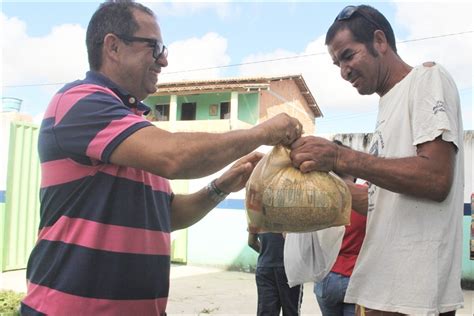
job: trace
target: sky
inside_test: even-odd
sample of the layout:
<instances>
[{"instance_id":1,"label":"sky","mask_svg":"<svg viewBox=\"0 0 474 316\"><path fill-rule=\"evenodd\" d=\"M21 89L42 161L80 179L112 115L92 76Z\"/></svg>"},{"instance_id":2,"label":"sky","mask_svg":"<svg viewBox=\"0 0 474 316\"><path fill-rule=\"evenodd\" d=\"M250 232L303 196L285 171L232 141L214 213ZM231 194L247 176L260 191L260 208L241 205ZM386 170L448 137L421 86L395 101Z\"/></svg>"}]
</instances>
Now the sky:
<instances>
[{"instance_id":1,"label":"sky","mask_svg":"<svg viewBox=\"0 0 474 316\"><path fill-rule=\"evenodd\" d=\"M334 66L324 43L325 33L341 9L350 4L363 4L359 2L286 1L272 2L239 1L235 2L156 1L143 3L156 13L165 43L169 49L169 66L162 69L158 82L170 82L183 80L271 76L302 74L323 114L322 118L316 119L316 134L355 133L372 132L375 126L378 96L360 96L354 88L340 77L338 68ZM52 95L66 83L83 77L88 69L85 36L88 22L100 1L43 1L1 0L0 20L1 68L1 96L23 99L21 111L32 115L38 123ZM435 61L445 67L453 77L460 93L464 130L473 130L473 122L473 5L468 1L366 1L384 14L394 29L399 54L404 61L413 66L429 61Z\"/></svg>"}]
</instances>

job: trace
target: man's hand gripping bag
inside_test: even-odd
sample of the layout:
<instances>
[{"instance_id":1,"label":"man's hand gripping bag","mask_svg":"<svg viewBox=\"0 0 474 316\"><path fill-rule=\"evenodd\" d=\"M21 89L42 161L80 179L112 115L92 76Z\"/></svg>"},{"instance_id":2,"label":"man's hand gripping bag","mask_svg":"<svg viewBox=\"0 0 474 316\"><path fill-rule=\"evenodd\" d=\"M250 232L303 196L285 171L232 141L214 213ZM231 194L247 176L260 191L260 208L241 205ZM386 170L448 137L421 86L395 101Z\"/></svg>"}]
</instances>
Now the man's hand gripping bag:
<instances>
[{"instance_id":1,"label":"man's hand gripping bag","mask_svg":"<svg viewBox=\"0 0 474 316\"><path fill-rule=\"evenodd\" d=\"M351 202L351 194L346 184L339 177L332 173L314 171L309 173L303 173L292 166L288 149L282 146L275 146L272 151L266 154L259 162L253 171L246 185L246 206L249 229L258 232L303 232L314 231L335 226L346 225L350 223Z\"/></svg>"}]
</instances>

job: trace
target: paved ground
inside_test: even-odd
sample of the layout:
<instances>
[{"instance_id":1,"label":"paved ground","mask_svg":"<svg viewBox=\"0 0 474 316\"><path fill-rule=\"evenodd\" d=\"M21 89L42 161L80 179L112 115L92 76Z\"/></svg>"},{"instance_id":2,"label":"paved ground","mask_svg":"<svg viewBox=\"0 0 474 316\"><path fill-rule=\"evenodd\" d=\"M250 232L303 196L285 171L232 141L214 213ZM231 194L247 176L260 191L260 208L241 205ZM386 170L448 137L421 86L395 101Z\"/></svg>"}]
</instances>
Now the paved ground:
<instances>
[{"instance_id":1,"label":"paved ground","mask_svg":"<svg viewBox=\"0 0 474 316\"><path fill-rule=\"evenodd\" d=\"M167 312L169 316L176 315L256 315L256 291L254 275L250 273L226 271L214 268L173 265L171 271L171 282L170 295ZM0 274L0 288L12 289L18 291L25 291L25 270ZM302 315L321 315L320 311L312 290L312 283L305 284L302 308ZM474 316L474 291L464 291L465 303L464 309L458 311L456 315L465 316Z\"/></svg>"},{"instance_id":2,"label":"paved ground","mask_svg":"<svg viewBox=\"0 0 474 316\"><path fill-rule=\"evenodd\" d=\"M232 315L256 315L257 297L256 293L255 276L251 273L224 271L218 269L198 267L173 266L171 276L171 284L169 301L167 311L168 315L180 315L184 314L191 315L219 314ZM321 315L319 308L313 293L312 285L308 283L305 285L303 297L302 312L303 315Z\"/></svg>"}]
</instances>

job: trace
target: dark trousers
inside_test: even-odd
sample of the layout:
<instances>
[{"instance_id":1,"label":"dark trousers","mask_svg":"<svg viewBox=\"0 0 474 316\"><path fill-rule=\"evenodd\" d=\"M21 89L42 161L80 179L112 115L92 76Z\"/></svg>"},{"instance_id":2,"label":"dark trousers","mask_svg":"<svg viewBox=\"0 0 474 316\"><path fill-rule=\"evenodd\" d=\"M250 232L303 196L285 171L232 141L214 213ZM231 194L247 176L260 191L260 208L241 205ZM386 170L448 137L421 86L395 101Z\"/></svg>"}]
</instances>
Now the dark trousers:
<instances>
[{"instance_id":1,"label":"dark trousers","mask_svg":"<svg viewBox=\"0 0 474 316\"><path fill-rule=\"evenodd\" d=\"M303 286L301 285L289 288L287 278L283 267L267 268L258 267L256 271L256 280L258 295L258 301L257 316L270 316L279 315L281 309L283 312L283 316L288 316L299 315L302 300Z\"/></svg>"}]
</instances>

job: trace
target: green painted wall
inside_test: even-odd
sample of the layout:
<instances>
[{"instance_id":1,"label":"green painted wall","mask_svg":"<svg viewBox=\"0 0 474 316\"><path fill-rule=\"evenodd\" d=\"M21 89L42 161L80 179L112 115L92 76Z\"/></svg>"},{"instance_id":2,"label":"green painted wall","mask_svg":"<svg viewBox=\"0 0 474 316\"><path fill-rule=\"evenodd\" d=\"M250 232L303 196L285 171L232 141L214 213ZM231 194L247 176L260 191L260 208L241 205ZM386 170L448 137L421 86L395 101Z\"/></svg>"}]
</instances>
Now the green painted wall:
<instances>
[{"instance_id":1,"label":"green painted wall","mask_svg":"<svg viewBox=\"0 0 474 316\"><path fill-rule=\"evenodd\" d=\"M170 102L170 96L153 96L145 99L143 102L144 103L148 106L154 111L154 105L161 104L169 104Z\"/></svg>"},{"instance_id":2,"label":"green painted wall","mask_svg":"<svg viewBox=\"0 0 474 316\"><path fill-rule=\"evenodd\" d=\"M220 120L220 102L230 102L230 93L218 93L216 94L207 94L197 95L179 96L177 99L177 110L178 114L177 117L180 118L181 116L182 103L195 102L196 104L196 120ZM209 106L212 104L218 104L218 110L217 115L213 116L209 116Z\"/></svg>"},{"instance_id":3,"label":"green painted wall","mask_svg":"<svg viewBox=\"0 0 474 316\"><path fill-rule=\"evenodd\" d=\"M153 105L160 104L169 104L170 102L170 96L153 96L145 99L143 102L147 105L151 107L153 107Z\"/></svg>"},{"instance_id":4,"label":"green painted wall","mask_svg":"<svg viewBox=\"0 0 474 316\"><path fill-rule=\"evenodd\" d=\"M176 231L172 232L171 237L171 261L181 263L187 263L187 246L188 230L186 229ZM170 183L174 194L189 194L189 180L171 180Z\"/></svg>"},{"instance_id":5,"label":"green painted wall","mask_svg":"<svg viewBox=\"0 0 474 316\"><path fill-rule=\"evenodd\" d=\"M245 210L213 209L205 218L188 229L188 264L217 266L244 271L254 271L258 254L247 245L247 225ZM470 260L469 241L471 220L471 216L464 216L463 221L462 274L463 283L466 288L474 289L474 260Z\"/></svg>"},{"instance_id":6,"label":"green painted wall","mask_svg":"<svg viewBox=\"0 0 474 316\"><path fill-rule=\"evenodd\" d=\"M207 265L227 268L244 271L254 271L255 269L258 254L247 245L248 235L246 214L244 210L230 209L214 209L203 219L188 229L188 264L201 265Z\"/></svg>"},{"instance_id":7,"label":"green painted wall","mask_svg":"<svg viewBox=\"0 0 474 316\"><path fill-rule=\"evenodd\" d=\"M238 118L239 120L253 125L257 124L258 120L259 112L258 114L259 108L258 106L259 102L259 93L252 93L250 94L239 94L238 99L239 106L238 111Z\"/></svg>"},{"instance_id":8,"label":"green painted wall","mask_svg":"<svg viewBox=\"0 0 474 316\"><path fill-rule=\"evenodd\" d=\"M177 101L177 121L181 116L182 103L196 102L196 120L220 120L220 102L230 102L231 98L231 93L225 92L227 93L212 93L196 95L178 96ZM258 111L259 93L251 93L249 94L239 94L238 99L239 106L238 111L238 119L253 125L258 122ZM170 104L170 96L153 96L144 100L144 103L153 108L154 105L159 104ZM214 116L209 116L209 106L212 104L218 104L218 113Z\"/></svg>"}]
</instances>

